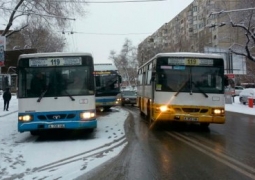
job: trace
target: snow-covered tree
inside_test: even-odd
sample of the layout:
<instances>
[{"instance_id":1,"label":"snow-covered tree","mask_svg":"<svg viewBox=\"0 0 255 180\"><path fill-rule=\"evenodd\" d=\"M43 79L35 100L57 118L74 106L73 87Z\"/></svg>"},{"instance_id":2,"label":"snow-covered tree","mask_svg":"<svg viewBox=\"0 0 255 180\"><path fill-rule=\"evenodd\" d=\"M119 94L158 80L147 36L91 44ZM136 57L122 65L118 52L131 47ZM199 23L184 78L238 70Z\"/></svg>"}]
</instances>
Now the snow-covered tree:
<instances>
[{"instance_id":1,"label":"snow-covered tree","mask_svg":"<svg viewBox=\"0 0 255 180\"><path fill-rule=\"evenodd\" d=\"M137 49L134 45L133 47L131 40L127 39L126 39L123 45L120 53L118 55L113 49L110 53L109 59L112 60L118 69L124 81L126 81L131 84L128 85L136 85L136 81L138 65L137 54Z\"/></svg>"},{"instance_id":2,"label":"snow-covered tree","mask_svg":"<svg viewBox=\"0 0 255 180\"><path fill-rule=\"evenodd\" d=\"M69 20L75 20L71 17L75 14L84 15L85 13L83 4L86 2L83 0L58 1L44 0L0 0L0 11L1 17L0 15L1 20L6 26L3 31L1 35L7 37L7 38L15 32L17 32L21 29L23 29L29 25L36 22L41 23L45 27L53 29L66 27L70 22ZM21 22L24 22L24 26L20 27ZM19 29L16 28L19 27Z\"/></svg>"},{"instance_id":3,"label":"snow-covered tree","mask_svg":"<svg viewBox=\"0 0 255 180\"><path fill-rule=\"evenodd\" d=\"M226 26L230 26L231 28L230 32L228 32L224 35L231 39L232 43L232 44L229 48L230 51L236 54L245 56L246 57L250 60L255 62L255 55L254 57L255 49L255 0L241 0L243 1L238 1L232 2L222 1L220 6L218 8L219 11L213 14L221 18L219 24L220 27Z\"/></svg>"}]
</instances>

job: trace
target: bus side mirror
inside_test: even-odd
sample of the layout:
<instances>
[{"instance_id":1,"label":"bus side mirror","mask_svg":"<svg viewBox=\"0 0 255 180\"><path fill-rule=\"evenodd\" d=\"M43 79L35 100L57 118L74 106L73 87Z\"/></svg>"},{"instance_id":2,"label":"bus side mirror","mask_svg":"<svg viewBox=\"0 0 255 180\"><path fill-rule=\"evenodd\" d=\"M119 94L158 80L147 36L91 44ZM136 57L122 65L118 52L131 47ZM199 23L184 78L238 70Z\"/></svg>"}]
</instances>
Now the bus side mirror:
<instances>
[{"instance_id":1,"label":"bus side mirror","mask_svg":"<svg viewBox=\"0 0 255 180\"><path fill-rule=\"evenodd\" d=\"M228 86L229 85L229 81L228 76L224 76L224 86Z\"/></svg>"}]
</instances>

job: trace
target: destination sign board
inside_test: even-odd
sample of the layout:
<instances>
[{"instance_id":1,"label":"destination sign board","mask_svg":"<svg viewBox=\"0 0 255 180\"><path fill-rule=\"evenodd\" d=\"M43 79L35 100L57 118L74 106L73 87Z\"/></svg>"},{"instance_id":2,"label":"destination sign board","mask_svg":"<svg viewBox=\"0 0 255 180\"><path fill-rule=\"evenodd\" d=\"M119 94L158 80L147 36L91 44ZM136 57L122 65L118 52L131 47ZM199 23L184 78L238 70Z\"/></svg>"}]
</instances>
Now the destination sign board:
<instances>
[{"instance_id":1,"label":"destination sign board","mask_svg":"<svg viewBox=\"0 0 255 180\"><path fill-rule=\"evenodd\" d=\"M81 57L53 57L51 58L37 58L29 59L29 67L40 67L57 66L77 66L82 65Z\"/></svg>"},{"instance_id":2,"label":"destination sign board","mask_svg":"<svg viewBox=\"0 0 255 180\"><path fill-rule=\"evenodd\" d=\"M213 60L211 59L207 59L191 58L169 58L168 61L168 65L181 65L196 66L213 66Z\"/></svg>"}]
</instances>

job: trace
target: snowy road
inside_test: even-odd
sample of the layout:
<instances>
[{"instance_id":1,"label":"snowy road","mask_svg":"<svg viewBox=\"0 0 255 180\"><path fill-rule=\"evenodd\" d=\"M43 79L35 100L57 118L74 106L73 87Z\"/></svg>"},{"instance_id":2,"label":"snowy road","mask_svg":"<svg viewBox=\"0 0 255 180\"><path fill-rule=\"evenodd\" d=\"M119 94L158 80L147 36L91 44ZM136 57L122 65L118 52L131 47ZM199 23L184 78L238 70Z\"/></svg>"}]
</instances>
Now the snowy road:
<instances>
[{"instance_id":1,"label":"snowy road","mask_svg":"<svg viewBox=\"0 0 255 180\"><path fill-rule=\"evenodd\" d=\"M127 143L124 130L124 122L128 116L127 112L119 108L115 108L110 112L98 117L98 128L91 134L84 132L53 132L41 137L31 136L29 132L21 133L17 132L17 100L14 96L10 105L10 112L0 112L0 119L1 124L0 129L0 175L1 179L17 179L21 180L34 179L73 179L89 171L99 165L115 156L124 148Z\"/></svg>"}]
</instances>

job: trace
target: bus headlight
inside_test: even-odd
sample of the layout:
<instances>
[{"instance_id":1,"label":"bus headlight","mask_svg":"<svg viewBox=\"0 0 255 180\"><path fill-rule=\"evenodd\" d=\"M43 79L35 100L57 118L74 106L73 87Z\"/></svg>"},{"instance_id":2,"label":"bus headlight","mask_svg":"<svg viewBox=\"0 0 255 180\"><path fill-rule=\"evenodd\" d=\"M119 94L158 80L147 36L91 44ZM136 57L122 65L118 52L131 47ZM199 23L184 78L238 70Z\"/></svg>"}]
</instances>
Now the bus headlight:
<instances>
[{"instance_id":1,"label":"bus headlight","mask_svg":"<svg viewBox=\"0 0 255 180\"><path fill-rule=\"evenodd\" d=\"M95 117L95 113L93 112L84 112L80 113L80 118L86 120L90 119Z\"/></svg>"},{"instance_id":2,"label":"bus headlight","mask_svg":"<svg viewBox=\"0 0 255 180\"><path fill-rule=\"evenodd\" d=\"M18 120L21 121L27 122L33 120L33 116L29 115L20 115L19 117L18 115Z\"/></svg>"},{"instance_id":3,"label":"bus headlight","mask_svg":"<svg viewBox=\"0 0 255 180\"><path fill-rule=\"evenodd\" d=\"M159 113L157 112L166 113L174 113L174 109L172 107L165 105L160 105L162 106L158 105L160 106L155 106L155 112Z\"/></svg>"},{"instance_id":4,"label":"bus headlight","mask_svg":"<svg viewBox=\"0 0 255 180\"><path fill-rule=\"evenodd\" d=\"M224 109L213 109L212 113L213 111L213 114L219 115L223 115L225 113Z\"/></svg>"},{"instance_id":5,"label":"bus headlight","mask_svg":"<svg viewBox=\"0 0 255 180\"><path fill-rule=\"evenodd\" d=\"M120 98L116 98L118 99L116 100L115 104L119 104L121 100Z\"/></svg>"},{"instance_id":6,"label":"bus headlight","mask_svg":"<svg viewBox=\"0 0 255 180\"><path fill-rule=\"evenodd\" d=\"M168 107L166 106L160 106L159 108L161 112L166 112L168 109Z\"/></svg>"}]
</instances>

